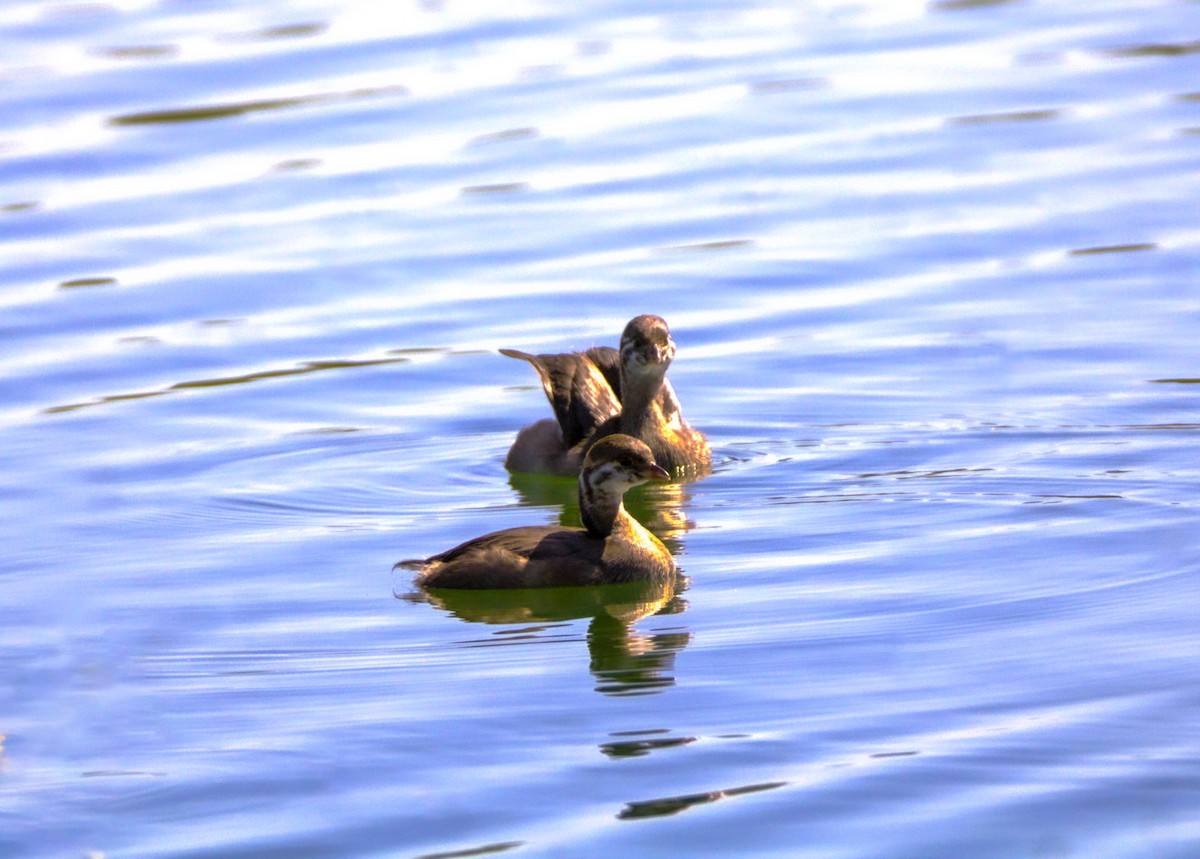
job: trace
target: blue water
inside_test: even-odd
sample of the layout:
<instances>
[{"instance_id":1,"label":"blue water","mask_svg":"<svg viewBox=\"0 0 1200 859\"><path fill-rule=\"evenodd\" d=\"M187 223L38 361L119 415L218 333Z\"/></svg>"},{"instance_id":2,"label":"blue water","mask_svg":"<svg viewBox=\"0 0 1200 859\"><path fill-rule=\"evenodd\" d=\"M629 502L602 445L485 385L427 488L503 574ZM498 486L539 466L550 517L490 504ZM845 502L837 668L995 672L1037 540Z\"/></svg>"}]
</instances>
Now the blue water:
<instances>
[{"instance_id":1,"label":"blue water","mask_svg":"<svg viewBox=\"0 0 1200 859\"><path fill-rule=\"evenodd\" d=\"M1200 855L1200 542L1196 332L1200 324L1200 7L1191 2L891 2L509 5L427 2L387 11L354 3L164 3L9 3L0 10L0 855L7 857L467 856L1188 857ZM392 564L504 526L576 521L571 482L507 475L501 463L517 428L550 413L531 370L495 350L557 351L609 343L640 312L665 316L680 348L671 375L688 419L714 442L715 474L694 483L636 489L630 508L668 541L688 579L677 591L427 598Z\"/></svg>"}]
</instances>

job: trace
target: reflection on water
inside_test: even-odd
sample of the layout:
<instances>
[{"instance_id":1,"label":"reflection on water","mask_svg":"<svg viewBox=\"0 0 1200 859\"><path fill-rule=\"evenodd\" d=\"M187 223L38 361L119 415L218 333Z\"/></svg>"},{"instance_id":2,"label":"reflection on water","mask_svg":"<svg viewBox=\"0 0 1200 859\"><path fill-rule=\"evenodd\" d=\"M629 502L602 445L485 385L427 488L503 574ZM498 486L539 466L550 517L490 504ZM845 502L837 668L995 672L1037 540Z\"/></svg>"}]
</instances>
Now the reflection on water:
<instances>
[{"instance_id":1,"label":"reflection on water","mask_svg":"<svg viewBox=\"0 0 1200 859\"><path fill-rule=\"evenodd\" d=\"M517 629L500 630L494 639L481 643L489 645L524 643L540 640L546 631L558 637L563 621L590 618L586 638L590 669L597 682L596 691L606 695L636 695L659 691L673 684L674 655L687 646L691 636L685 629L644 634L633 629L635 622L652 615L676 615L686 610L686 601L680 596L687 583L681 576L666 582L639 582L586 587L498 590L431 589L421 592L394 590L395 597L411 602L425 602L466 622L521 626ZM551 624L544 627L528 624Z\"/></svg>"},{"instance_id":2,"label":"reflection on water","mask_svg":"<svg viewBox=\"0 0 1200 859\"><path fill-rule=\"evenodd\" d=\"M734 788L634 802L629 802L617 816L622 820L635 820L673 815L697 806L710 804L719 800L776 789L785 786L787 782L780 781L748 785Z\"/></svg>"},{"instance_id":3,"label":"reflection on water","mask_svg":"<svg viewBox=\"0 0 1200 859\"><path fill-rule=\"evenodd\" d=\"M142 45L105 48L97 48L93 50L97 55L119 60L157 60L174 56L178 54L179 50L178 46L172 45Z\"/></svg>"},{"instance_id":4,"label":"reflection on water","mask_svg":"<svg viewBox=\"0 0 1200 859\"><path fill-rule=\"evenodd\" d=\"M69 289L102 286L112 286L117 284L117 279L110 277L87 277L85 278L77 278L61 282L58 286L63 289Z\"/></svg>"},{"instance_id":5,"label":"reflection on water","mask_svg":"<svg viewBox=\"0 0 1200 859\"><path fill-rule=\"evenodd\" d=\"M477 146L519 140L535 138L539 135L539 129L532 127L510 129L484 134L476 137L468 142L468 146Z\"/></svg>"},{"instance_id":6,"label":"reflection on water","mask_svg":"<svg viewBox=\"0 0 1200 859\"><path fill-rule=\"evenodd\" d=\"M647 755L654 751L682 747L695 742L699 738L690 736L679 737L661 736L669 733L668 729L651 729L639 731L615 732L610 736L618 736L623 738L600 744L601 753L614 758L639 757Z\"/></svg>"},{"instance_id":7,"label":"reflection on water","mask_svg":"<svg viewBox=\"0 0 1200 859\"><path fill-rule=\"evenodd\" d=\"M1157 57L1178 57L1190 55L1200 52L1200 40L1190 42L1174 43L1144 44L1113 48L1108 51L1112 56L1126 58Z\"/></svg>"},{"instance_id":8,"label":"reflection on water","mask_svg":"<svg viewBox=\"0 0 1200 859\"><path fill-rule=\"evenodd\" d=\"M461 193L465 195L497 195L508 194L527 190L528 186L525 182L507 182L468 186L462 188Z\"/></svg>"},{"instance_id":9,"label":"reflection on water","mask_svg":"<svg viewBox=\"0 0 1200 859\"><path fill-rule=\"evenodd\" d=\"M277 25L264 28L245 35L248 40L261 39L266 40L304 38L314 36L325 32L329 25L325 22L307 22L303 23Z\"/></svg>"},{"instance_id":10,"label":"reflection on water","mask_svg":"<svg viewBox=\"0 0 1200 859\"><path fill-rule=\"evenodd\" d=\"M198 107L182 107L140 112L116 116L109 119L109 124L115 126L135 126L185 123L229 118L250 114L299 107L307 107L336 102L407 94L407 89L401 86L388 86L333 93L326 93Z\"/></svg>"},{"instance_id":11,"label":"reflection on water","mask_svg":"<svg viewBox=\"0 0 1200 859\"><path fill-rule=\"evenodd\" d=\"M629 625L606 617L596 617L589 627L587 639L591 658L590 668L597 681L596 691L602 694L615 696L645 694L659 692L675 683L674 668L676 654L685 648L692 638L690 632L683 630L645 634L637 633ZM676 613L683 610L683 601L677 601L662 608L658 614Z\"/></svg>"},{"instance_id":12,"label":"reflection on water","mask_svg":"<svg viewBox=\"0 0 1200 859\"><path fill-rule=\"evenodd\" d=\"M525 846L528 842L520 841L508 841L506 842L497 842L468 847L458 850L420 854L414 859L469 859L469 857L488 856L502 853Z\"/></svg>"},{"instance_id":13,"label":"reflection on water","mask_svg":"<svg viewBox=\"0 0 1200 859\"><path fill-rule=\"evenodd\" d=\"M424 598L410 590L395 589L394 596L411 601L425 601L463 620L476 623L503 624L538 622L554 622L582 618L606 618L626 625L667 608L684 586L683 580L678 577L664 582L636 582L586 587L527 588L496 590L452 589L441 588L424 590ZM400 585L400 579L412 577L409 571L397 570L395 584Z\"/></svg>"},{"instance_id":14,"label":"reflection on water","mask_svg":"<svg viewBox=\"0 0 1200 859\"><path fill-rule=\"evenodd\" d=\"M319 167L322 163L320 159L314 158L294 158L278 162L272 166L272 170L280 172L290 172L307 170Z\"/></svg>"},{"instance_id":15,"label":"reflection on water","mask_svg":"<svg viewBox=\"0 0 1200 859\"><path fill-rule=\"evenodd\" d=\"M674 655L688 645L691 635L685 629L644 634L633 629L636 622L652 615L682 614L687 604L681 595L687 586L687 579L679 574L664 582L635 582L589 587L495 590L426 589L414 592L404 580L411 575L407 570L393 568L393 595L411 602L425 602L471 623L502 624L553 623L591 617L586 637L591 671L597 682L596 691L606 695L634 695L658 691L673 684ZM688 499L688 484L658 483L634 488L623 497L628 512L658 536L674 555L682 548L679 539L692 525L685 512ZM572 528L582 527L578 507L578 479L531 473L511 473L507 476L523 507L560 508L559 525ZM504 641L514 641L506 633Z\"/></svg>"},{"instance_id":16,"label":"reflection on water","mask_svg":"<svg viewBox=\"0 0 1200 859\"><path fill-rule=\"evenodd\" d=\"M1197 313L1200 5L1176 0L1065 4L983 0L575 4L563 15L538 4L419 3L392 17L357 2L5 4L0 14L0 666L3 857L90 856L576 856L1200 856L1197 730ZM673 370L692 420L726 456L704 481L636 488L625 505L678 555L691 584L529 592L418 592L384 572L402 546L436 546L534 519L579 526L575 481L504 472L514 432L546 409L498 348L600 345L642 311L667 317L688 349Z\"/></svg>"},{"instance_id":17,"label":"reflection on water","mask_svg":"<svg viewBox=\"0 0 1200 859\"><path fill-rule=\"evenodd\" d=\"M1041 121L1058 118L1062 112L1056 109L1037 109L1033 110L1016 111L1000 113L958 117L951 119L950 122L962 125L984 125L1000 123Z\"/></svg>"},{"instance_id":18,"label":"reflection on water","mask_svg":"<svg viewBox=\"0 0 1200 859\"><path fill-rule=\"evenodd\" d=\"M102 396L90 401L48 407L43 411L47 414L58 414L100 405L161 396L175 392L245 384L332 370L343 370L406 363L408 359L402 357L373 359L306 361L295 367L267 370L226 377L193 380L175 383L159 390ZM210 325L221 324L225 321L212 320L205 323ZM125 342L139 342L125 338ZM140 342L148 342L144 338Z\"/></svg>"},{"instance_id":19,"label":"reflection on water","mask_svg":"<svg viewBox=\"0 0 1200 859\"><path fill-rule=\"evenodd\" d=\"M1083 256L1118 253L1132 253L1157 249L1157 243L1146 242L1142 243L1134 243L1074 249L1070 250L1071 256Z\"/></svg>"},{"instance_id":20,"label":"reflection on water","mask_svg":"<svg viewBox=\"0 0 1200 859\"><path fill-rule=\"evenodd\" d=\"M1020 0L934 0L930 4L930 8L935 11L950 11L979 9L1011 3L1020 2Z\"/></svg>"}]
</instances>

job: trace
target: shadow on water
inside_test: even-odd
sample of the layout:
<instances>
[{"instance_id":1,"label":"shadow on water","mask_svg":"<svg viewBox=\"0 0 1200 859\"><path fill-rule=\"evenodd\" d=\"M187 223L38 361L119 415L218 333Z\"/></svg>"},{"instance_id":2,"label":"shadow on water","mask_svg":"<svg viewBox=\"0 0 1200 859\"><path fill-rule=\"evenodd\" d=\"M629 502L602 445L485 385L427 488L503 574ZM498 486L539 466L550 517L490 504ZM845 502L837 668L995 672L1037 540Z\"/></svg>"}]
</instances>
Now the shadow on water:
<instances>
[{"instance_id":1,"label":"shadow on water","mask_svg":"<svg viewBox=\"0 0 1200 859\"><path fill-rule=\"evenodd\" d=\"M473 590L433 589L403 593L395 589L395 597L414 603L426 603L467 622L521 627L497 631L494 638L470 641L469 646L502 646L544 639L544 634L563 622L591 618L586 636L590 668L601 694L616 696L651 694L674 684L674 655L690 643L691 634L682 628L641 634L632 625L645 617L683 613L687 605L681 595L688 581L679 575L668 582L638 582L596 586L506 590Z\"/></svg>"}]
</instances>

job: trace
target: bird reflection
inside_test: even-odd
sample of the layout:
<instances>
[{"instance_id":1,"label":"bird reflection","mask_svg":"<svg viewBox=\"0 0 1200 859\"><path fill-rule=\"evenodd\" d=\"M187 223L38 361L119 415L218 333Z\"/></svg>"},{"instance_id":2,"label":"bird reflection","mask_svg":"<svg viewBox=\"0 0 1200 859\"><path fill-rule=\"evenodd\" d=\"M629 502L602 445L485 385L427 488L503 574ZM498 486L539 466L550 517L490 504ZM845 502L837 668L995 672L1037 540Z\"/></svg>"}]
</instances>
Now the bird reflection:
<instances>
[{"instance_id":1,"label":"bird reflection","mask_svg":"<svg viewBox=\"0 0 1200 859\"><path fill-rule=\"evenodd\" d=\"M589 663L599 693L612 696L651 694L673 685L675 654L690 642L690 632L680 629L641 633L632 626L644 617L682 613L687 605L681 594L686 586L686 578L677 575L667 582L641 582L580 587L503 590L432 589L395 595L411 602L425 602L468 622L492 624L551 624L591 617L586 638L590 658ZM541 636L549 627L537 626L524 629L520 640ZM502 643L515 642L516 638L506 637Z\"/></svg>"},{"instance_id":2,"label":"bird reflection","mask_svg":"<svg viewBox=\"0 0 1200 859\"><path fill-rule=\"evenodd\" d=\"M679 629L645 634L634 631L630 625L598 614L591 622L587 637L590 656L590 669L597 682L596 691L608 695L652 694L674 684L675 655L690 642L690 633ZM687 604L676 593L655 614L681 613Z\"/></svg>"},{"instance_id":3,"label":"bird reflection","mask_svg":"<svg viewBox=\"0 0 1200 859\"><path fill-rule=\"evenodd\" d=\"M427 603L467 622L500 625L524 625L526 629L506 629L499 644L559 634L556 624L590 617L586 638L590 669L600 694L616 696L656 693L674 684L675 655L690 642L691 634L681 627L645 632L637 631L635 624L646 617L679 614L686 610L686 577L677 574L664 581L644 581L582 587L529 588L484 590L413 587L404 572L405 579L394 581L394 596L410 602ZM664 483L636 488L625 495L626 510L664 543L673 555L681 551L681 537L694 526L684 512L689 499L688 484ZM559 524L565 527L581 526L576 480L533 473L511 473L509 480L522 506L560 507Z\"/></svg>"}]
</instances>

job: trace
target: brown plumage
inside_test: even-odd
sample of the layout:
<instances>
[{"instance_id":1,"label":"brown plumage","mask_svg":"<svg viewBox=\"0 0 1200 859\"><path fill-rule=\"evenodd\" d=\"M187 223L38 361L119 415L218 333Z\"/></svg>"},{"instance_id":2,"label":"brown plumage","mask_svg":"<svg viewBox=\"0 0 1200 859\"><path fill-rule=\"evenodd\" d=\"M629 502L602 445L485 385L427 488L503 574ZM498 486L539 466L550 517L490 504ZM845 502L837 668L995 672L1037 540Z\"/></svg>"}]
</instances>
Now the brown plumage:
<instances>
[{"instance_id":1,"label":"brown plumage","mask_svg":"<svg viewBox=\"0 0 1200 859\"><path fill-rule=\"evenodd\" d=\"M678 475L702 475L711 469L711 452L706 438L683 420L677 396L665 375L677 351L665 321L654 315L640 315L629 322L621 337L620 350L597 346L584 352L534 355L514 350L502 349L502 354L528 361L537 371L556 417L539 421L519 431L505 462L511 471L530 471L566 475L577 473L591 445L599 439L618 432L640 439L651 448L658 465Z\"/></svg>"},{"instance_id":2,"label":"brown plumage","mask_svg":"<svg viewBox=\"0 0 1200 859\"><path fill-rule=\"evenodd\" d=\"M426 559L403 561L396 565L418 570L416 584L426 588L519 588L588 585L666 579L676 571L673 559L663 544L625 511L622 499L626 490L648 480L666 480L670 475L656 464L650 449L640 441L618 433L593 444L579 476L579 508L585 529L550 526L517 527L484 535Z\"/></svg>"}]
</instances>

